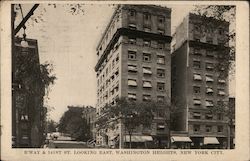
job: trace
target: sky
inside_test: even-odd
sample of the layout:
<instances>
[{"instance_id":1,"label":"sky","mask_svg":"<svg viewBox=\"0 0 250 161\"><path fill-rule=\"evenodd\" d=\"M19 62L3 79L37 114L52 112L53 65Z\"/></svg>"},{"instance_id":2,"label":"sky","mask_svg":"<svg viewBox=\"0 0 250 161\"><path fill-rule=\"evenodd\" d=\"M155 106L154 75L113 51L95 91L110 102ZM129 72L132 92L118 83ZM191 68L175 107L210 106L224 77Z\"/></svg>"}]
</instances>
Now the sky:
<instances>
[{"instance_id":1,"label":"sky","mask_svg":"<svg viewBox=\"0 0 250 161\"><path fill-rule=\"evenodd\" d=\"M49 62L54 65L54 72L56 75L57 79L54 85L52 85L49 94L49 99L45 101L45 105L53 108L53 110L49 112L49 117L55 121L58 121L69 105L79 106L88 105L95 107L97 98L96 93L96 74L94 70L94 67L97 61L96 52L96 47L114 11L114 6L105 4L97 4L93 5L89 4L83 6L84 14L72 15L69 11L69 7L57 4L56 8L44 4L40 5L35 11L33 17L28 20L26 25L27 29L26 30L27 38L37 39L39 51L40 63ZM172 34L174 29L183 19L194 6L188 5L165 5L168 7L172 8L172 15L171 24ZM22 4L24 15L29 11L33 4ZM18 10L16 21L17 25L21 20L20 10ZM22 29L18 34L20 37L23 33ZM38 24L33 18L37 18Z\"/></svg>"}]
</instances>

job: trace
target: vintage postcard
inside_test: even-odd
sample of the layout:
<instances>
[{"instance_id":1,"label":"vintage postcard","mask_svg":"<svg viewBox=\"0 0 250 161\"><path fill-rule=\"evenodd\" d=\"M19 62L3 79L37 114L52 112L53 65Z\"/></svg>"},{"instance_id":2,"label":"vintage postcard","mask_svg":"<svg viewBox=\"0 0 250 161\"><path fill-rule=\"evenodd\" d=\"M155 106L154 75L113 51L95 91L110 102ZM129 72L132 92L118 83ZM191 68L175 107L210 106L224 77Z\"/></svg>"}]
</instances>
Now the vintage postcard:
<instances>
[{"instance_id":1,"label":"vintage postcard","mask_svg":"<svg viewBox=\"0 0 250 161\"><path fill-rule=\"evenodd\" d=\"M1 4L1 138L1 160L132 160L166 160L175 161L179 160L240 161L250 160L249 117L249 8L248 2L220 1L17 1L3 0Z\"/></svg>"}]
</instances>

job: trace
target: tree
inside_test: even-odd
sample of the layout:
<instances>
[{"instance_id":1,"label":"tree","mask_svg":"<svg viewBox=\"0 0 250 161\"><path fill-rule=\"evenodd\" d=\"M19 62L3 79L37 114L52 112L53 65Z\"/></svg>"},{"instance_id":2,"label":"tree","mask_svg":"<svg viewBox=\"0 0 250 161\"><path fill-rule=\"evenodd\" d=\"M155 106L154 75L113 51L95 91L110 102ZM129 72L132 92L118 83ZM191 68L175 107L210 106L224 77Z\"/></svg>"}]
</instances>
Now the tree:
<instances>
[{"instance_id":1,"label":"tree","mask_svg":"<svg viewBox=\"0 0 250 161\"><path fill-rule=\"evenodd\" d=\"M160 107L164 109L166 109L167 108L165 103L159 103L151 101L145 102L141 102L129 101L128 99L124 98L120 98L116 100L116 104L114 105L106 105L101 112L101 114L96 123L97 125L98 130L112 127L120 121L124 126L125 132L128 132L129 136L129 146L131 149L131 138L133 134L133 133L138 127L142 127L141 130L145 128L150 128L152 124L154 117L155 114L159 108Z\"/></svg>"},{"instance_id":2,"label":"tree","mask_svg":"<svg viewBox=\"0 0 250 161\"><path fill-rule=\"evenodd\" d=\"M48 120L47 124L48 128L47 132L49 133L54 132L56 132L57 123L56 122L52 120Z\"/></svg>"},{"instance_id":3,"label":"tree","mask_svg":"<svg viewBox=\"0 0 250 161\"><path fill-rule=\"evenodd\" d=\"M60 119L58 127L60 132L67 133L65 134L70 134L71 137L74 138L79 141L87 141L90 137L90 129L88 124L87 123L86 119L82 117L82 113L84 108L78 107L72 107L74 108L69 108L68 111L66 111Z\"/></svg>"},{"instance_id":4,"label":"tree","mask_svg":"<svg viewBox=\"0 0 250 161\"><path fill-rule=\"evenodd\" d=\"M227 48L222 48L222 52L220 55L220 60L217 65L216 67L217 71L221 71L219 73L221 77L227 78L229 73L234 74L235 69L234 59L235 61L235 46L236 34L235 30L236 28L235 24L236 6L232 5L233 6L225 5L197 5L194 10L193 12L205 18L209 17L210 18L214 18L218 20L219 20L217 26L218 26L223 22L228 22L229 24L229 31L230 32L226 33L227 39L229 42L229 47ZM203 25L207 24L207 22L201 21L201 25Z\"/></svg>"}]
</instances>

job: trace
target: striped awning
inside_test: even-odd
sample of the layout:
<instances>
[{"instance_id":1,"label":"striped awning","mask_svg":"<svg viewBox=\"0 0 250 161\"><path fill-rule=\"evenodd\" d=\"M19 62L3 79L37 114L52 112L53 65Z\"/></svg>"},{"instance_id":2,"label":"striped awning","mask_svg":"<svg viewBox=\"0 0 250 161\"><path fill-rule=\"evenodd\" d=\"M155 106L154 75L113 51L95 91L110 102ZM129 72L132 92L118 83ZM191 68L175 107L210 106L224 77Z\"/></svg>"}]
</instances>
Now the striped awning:
<instances>
[{"instance_id":1,"label":"striped awning","mask_svg":"<svg viewBox=\"0 0 250 161\"><path fill-rule=\"evenodd\" d=\"M202 79L201 75L197 74L194 74L194 80L202 80Z\"/></svg>"},{"instance_id":2,"label":"striped awning","mask_svg":"<svg viewBox=\"0 0 250 161\"><path fill-rule=\"evenodd\" d=\"M146 68L143 67L143 73L146 74L152 74L152 71L150 69Z\"/></svg>"},{"instance_id":3,"label":"striped awning","mask_svg":"<svg viewBox=\"0 0 250 161\"><path fill-rule=\"evenodd\" d=\"M213 78L209 77L206 76L206 81L209 82L213 82L214 81Z\"/></svg>"},{"instance_id":4,"label":"striped awning","mask_svg":"<svg viewBox=\"0 0 250 161\"><path fill-rule=\"evenodd\" d=\"M128 80L128 85L131 86L137 86L137 84L136 80Z\"/></svg>"},{"instance_id":5,"label":"striped awning","mask_svg":"<svg viewBox=\"0 0 250 161\"><path fill-rule=\"evenodd\" d=\"M192 142L192 141L189 137L183 136L172 136L171 138L171 142Z\"/></svg>"},{"instance_id":6,"label":"striped awning","mask_svg":"<svg viewBox=\"0 0 250 161\"><path fill-rule=\"evenodd\" d=\"M131 138L131 142L140 142L153 141L153 140L152 136L133 136L132 134ZM130 136L128 135L125 136L125 141L128 142L130 142Z\"/></svg>"},{"instance_id":7,"label":"striped awning","mask_svg":"<svg viewBox=\"0 0 250 161\"><path fill-rule=\"evenodd\" d=\"M217 138L215 137L204 137L204 145L211 144L220 144Z\"/></svg>"},{"instance_id":8,"label":"striped awning","mask_svg":"<svg viewBox=\"0 0 250 161\"><path fill-rule=\"evenodd\" d=\"M152 88L152 86L151 82L149 82L145 81L144 83L143 81L143 87L150 88Z\"/></svg>"}]
</instances>

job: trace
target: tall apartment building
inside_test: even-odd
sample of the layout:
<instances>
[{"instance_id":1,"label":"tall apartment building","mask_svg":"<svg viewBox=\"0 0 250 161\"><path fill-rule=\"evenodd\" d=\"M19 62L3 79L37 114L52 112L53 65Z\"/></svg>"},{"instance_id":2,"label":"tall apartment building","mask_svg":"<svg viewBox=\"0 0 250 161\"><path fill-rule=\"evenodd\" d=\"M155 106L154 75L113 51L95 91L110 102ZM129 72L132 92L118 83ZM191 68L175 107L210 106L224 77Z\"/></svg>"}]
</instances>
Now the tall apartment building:
<instances>
[{"instance_id":1,"label":"tall apartment building","mask_svg":"<svg viewBox=\"0 0 250 161\"><path fill-rule=\"evenodd\" d=\"M226 72L224 68L219 67L218 63L222 61L223 54L229 54L228 45L228 39L229 23L224 21L220 21L213 18L204 17L193 14L189 14L176 29L176 32L173 37L172 72L172 81L171 85L172 89L172 103L176 105L175 113L174 130L184 133L183 141L190 142L191 148L225 147L227 143L227 119L224 113L215 110L211 114L211 109L222 106L228 101L228 77L222 77L221 73ZM176 136L172 136L174 142Z\"/></svg>"},{"instance_id":2,"label":"tall apartment building","mask_svg":"<svg viewBox=\"0 0 250 161\"><path fill-rule=\"evenodd\" d=\"M126 97L133 100L140 101L146 101L150 100L159 101L165 100L170 102L170 93L171 76L170 72L171 60L170 51L171 33L171 9L152 5L119 5L115 11L97 47L97 51L98 61L95 67L95 71L97 72L97 94L98 98L97 103L97 117L102 114L102 108L107 104L115 104L115 99L118 97ZM96 134L97 144L102 145L111 145L113 138L119 136L120 144L120 148L122 148L126 137L120 123L113 130L109 129L104 129ZM157 139L163 142L167 137L168 130L163 120L167 120L161 115L165 112L161 111L154 121L153 127L150 133L150 137L144 137L142 133L138 134L138 138L143 140L143 138Z\"/></svg>"}]
</instances>

